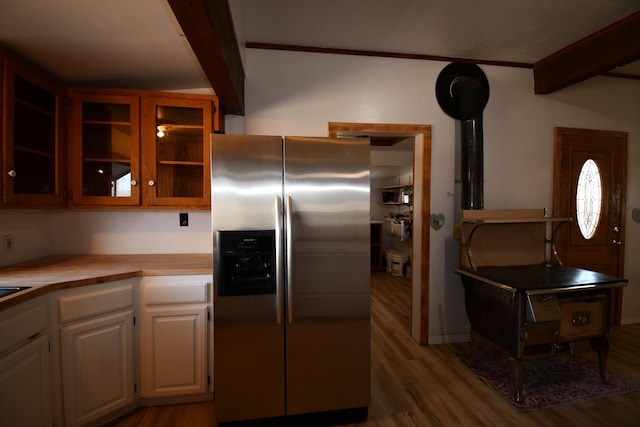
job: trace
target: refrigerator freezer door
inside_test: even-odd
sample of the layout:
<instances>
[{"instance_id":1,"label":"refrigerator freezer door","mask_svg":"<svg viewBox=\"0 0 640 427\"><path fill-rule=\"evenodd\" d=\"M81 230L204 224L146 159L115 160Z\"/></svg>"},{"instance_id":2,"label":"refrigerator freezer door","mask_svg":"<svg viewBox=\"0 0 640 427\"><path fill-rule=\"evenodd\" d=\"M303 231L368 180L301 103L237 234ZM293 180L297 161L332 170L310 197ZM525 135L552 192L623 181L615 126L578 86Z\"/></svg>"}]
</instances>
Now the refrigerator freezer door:
<instances>
[{"instance_id":1,"label":"refrigerator freezer door","mask_svg":"<svg viewBox=\"0 0 640 427\"><path fill-rule=\"evenodd\" d=\"M287 137L284 144L284 174L287 226L285 230L289 263L286 294L292 297L287 302L286 341L286 362L287 414L294 414L365 407L370 403L370 207L369 140Z\"/></svg>"},{"instance_id":2,"label":"refrigerator freezer door","mask_svg":"<svg viewBox=\"0 0 640 427\"><path fill-rule=\"evenodd\" d=\"M282 290L280 285L275 293L243 295L220 296L220 273L214 267L214 384L216 415L219 422L279 416L285 415L284 364L284 334L283 321L277 322L282 316ZM241 230L275 230L275 246L282 248L281 233L277 235L282 219L277 212L282 209L277 201L281 199L282 189L282 137L214 135L212 139L212 217L214 260L218 259L216 236L220 231ZM277 267L278 276L282 277L281 267Z\"/></svg>"}]
</instances>

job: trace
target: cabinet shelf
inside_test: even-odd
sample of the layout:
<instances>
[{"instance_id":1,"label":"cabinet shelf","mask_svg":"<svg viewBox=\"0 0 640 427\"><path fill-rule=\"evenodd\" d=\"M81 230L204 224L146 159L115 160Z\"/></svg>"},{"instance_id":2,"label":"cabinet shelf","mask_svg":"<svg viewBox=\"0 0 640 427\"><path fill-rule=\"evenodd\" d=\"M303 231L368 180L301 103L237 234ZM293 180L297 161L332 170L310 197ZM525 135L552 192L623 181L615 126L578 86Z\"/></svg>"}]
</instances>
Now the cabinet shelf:
<instances>
[{"instance_id":1,"label":"cabinet shelf","mask_svg":"<svg viewBox=\"0 0 640 427\"><path fill-rule=\"evenodd\" d=\"M164 160L166 161L157 161L158 165L165 165L172 166L170 165L183 166L193 166L202 167L204 166L204 162L187 161L168 161Z\"/></svg>"},{"instance_id":2,"label":"cabinet shelf","mask_svg":"<svg viewBox=\"0 0 640 427\"><path fill-rule=\"evenodd\" d=\"M14 149L16 152L20 152L29 154L40 157L47 158L55 158L55 153L24 147L18 145L14 145Z\"/></svg>"},{"instance_id":3,"label":"cabinet shelf","mask_svg":"<svg viewBox=\"0 0 640 427\"><path fill-rule=\"evenodd\" d=\"M25 100L16 97L15 100L16 105L23 107L35 113L51 118L56 119L55 105L52 110L48 110L39 106L33 104Z\"/></svg>"},{"instance_id":4,"label":"cabinet shelf","mask_svg":"<svg viewBox=\"0 0 640 427\"><path fill-rule=\"evenodd\" d=\"M168 128L171 130L193 130L191 129L199 130L203 130L205 126L201 125L190 125L180 124L169 122L160 122L160 120L157 124L157 127L163 127Z\"/></svg>"},{"instance_id":5,"label":"cabinet shelf","mask_svg":"<svg viewBox=\"0 0 640 427\"><path fill-rule=\"evenodd\" d=\"M396 184L398 185L384 186L379 189L386 190L390 190L407 188L411 188L414 186L411 184Z\"/></svg>"},{"instance_id":6,"label":"cabinet shelf","mask_svg":"<svg viewBox=\"0 0 640 427\"><path fill-rule=\"evenodd\" d=\"M394 202L382 202L383 205L400 206L411 206L413 203Z\"/></svg>"},{"instance_id":7,"label":"cabinet shelf","mask_svg":"<svg viewBox=\"0 0 640 427\"><path fill-rule=\"evenodd\" d=\"M413 184L398 184L396 185L392 185L380 187L380 189L382 192L382 202L379 203L386 206L394 206L399 207L404 206L409 207L413 206L412 193ZM412 190L405 195L405 189L410 189Z\"/></svg>"},{"instance_id":8,"label":"cabinet shelf","mask_svg":"<svg viewBox=\"0 0 640 427\"><path fill-rule=\"evenodd\" d=\"M104 156L106 157L85 157L84 156L83 161L92 162L116 162L127 163L131 161L131 159L126 157L110 157Z\"/></svg>"},{"instance_id":9,"label":"cabinet shelf","mask_svg":"<svg viewBox=\"0 0 640 427\"><path fill-rule=\"evenodd\" d=\"M83 124L95 125L114 126L131 126L131 122L123 121L109 121L89 120L83 120Z\"/></svg>"}]
</instances>

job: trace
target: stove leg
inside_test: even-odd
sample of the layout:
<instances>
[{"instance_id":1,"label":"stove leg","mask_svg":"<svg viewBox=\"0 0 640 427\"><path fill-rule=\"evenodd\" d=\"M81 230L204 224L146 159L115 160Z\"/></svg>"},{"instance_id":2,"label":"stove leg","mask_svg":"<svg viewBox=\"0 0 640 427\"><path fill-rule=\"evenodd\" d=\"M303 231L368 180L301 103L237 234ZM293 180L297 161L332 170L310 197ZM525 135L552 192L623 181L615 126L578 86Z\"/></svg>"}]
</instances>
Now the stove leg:
<instances>
[{"instance_id":1,"label":"stove leg","mask_svg":"<svg viewBox=\"0 0 640 427\"><path fill-rule=\"evenodd\" d=\"M608 380L607 380L605 371L607 359L608 358L609 342L607 339L598 339L599 342L595 345L598 356L598 364L601 380L603 384L608 384ZM594 343L591 344L594 345Z\"/></svg>"},{"instance_id":2,"label":"stove leg","mask_svg":"<svg viewBox=\"0 0 640 427\"><path fill-rule=\"evenodd\" d=\"M524 380L528 366L528 362L524 360L519 360L514 358L510 358L513 382L515 391L514 392L514 397L517 403L521 402L522 397L522 393Z\"/></svg>"}]
</instances>

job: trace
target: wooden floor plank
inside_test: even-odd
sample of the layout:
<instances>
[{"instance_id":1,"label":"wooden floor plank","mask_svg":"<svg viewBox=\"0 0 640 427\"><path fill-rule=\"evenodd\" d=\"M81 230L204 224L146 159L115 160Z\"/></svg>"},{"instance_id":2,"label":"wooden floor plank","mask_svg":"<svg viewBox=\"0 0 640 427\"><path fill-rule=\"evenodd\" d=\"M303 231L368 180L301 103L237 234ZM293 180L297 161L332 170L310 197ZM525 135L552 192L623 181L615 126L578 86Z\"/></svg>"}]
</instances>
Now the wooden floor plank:
<instances>
[{"instance_id":1,"label":"wooden floor plank","mask_svg":"<svg viewBox=\"0 0 640 427\"><path fill-rule=\"evenodd\" d=\"M579 425L583 427L608 425L617 427L637 426L640 419L640 392L519 414L470 371L457 355L468 350L468 343L419 346L410 336L410 315L411 293L409 280L385 272L372 273L372 398L367 421L353 425L359 427L487 426L568 426ZM215 425L215 404L205 403L138 408L110 425L115 427L154 426L194 427ZM611 331L611 348L607 367L615 371L640 379L640 324L613 327Z\"/></svg>"}]
</instances>

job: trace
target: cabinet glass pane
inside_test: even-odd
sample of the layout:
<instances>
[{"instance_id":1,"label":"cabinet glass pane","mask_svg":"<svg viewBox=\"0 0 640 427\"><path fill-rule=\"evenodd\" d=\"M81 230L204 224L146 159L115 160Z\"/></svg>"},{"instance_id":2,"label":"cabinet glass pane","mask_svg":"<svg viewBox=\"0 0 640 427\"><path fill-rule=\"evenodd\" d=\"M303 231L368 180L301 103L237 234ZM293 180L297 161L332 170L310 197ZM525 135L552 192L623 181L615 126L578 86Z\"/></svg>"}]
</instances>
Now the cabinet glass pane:
<instances>
[{"instance_id":1,"label":"cabinet glass pane","mask_svg":"<svg viewBox=\"0 0 640 427\"><path fill-rule=\"evenodd\" d=\"M130 170L131 170L130 163L107 162L97 161L83 161L83 195L88 196L131 197L131 192L130 181L131 177Z\"/></svg>"},{"instance_id":2,"label":"cabinet glass pane","mask_svg":"<svg viewBox=\"0 0 640 427\"><path fill-rule=\"evenodd\" d=\"M85 102L83 108L82 140L83 176L83 195L88 196L123 197L131 197L130 179L131 167L130 163L132 146L130 105L124 104Z\"/></svg>"},{"instance_id":3,"label":"cabinet glass pane","mask_svg":"<svg viewBox=\"0 0 640 427\"><path fill-rule=\"evenodd\" d=\"M189 197L198 198L203 197L204 193L203 182L203 168L198 166L178 165L159 165L157 170L158 174L157 187L157 197Z\"/></svg>"},{"instance_id":4,"label":"cabinet glass pane","mask_svg":"<svg viewBox=\"0 0 640 427\"><path fill-rule=\"evenodd\" d=\"M15 80L14 127L14 170L16 174L13 180L14 184L14 193L33 194L54 194L55 190L56 170L56 95L40 88L17 76Z\"/></svg>"},{"instance_id":5,"label":"cabinet glass pane","mask_svg":"<svg viewBox=\"0 0 640 427\"><path fill-rule=\"evenodd\" d=\"M203 110L200 108L195 108L171 106L158 106L156 111L157 125L170 125L175 124L186 125L203 126Z\"/></svg>"},{"instance_id":6,"label":"cabinet glass pane","mask_svg":"<svg viewBox=\"0 0 640 427\"><path fill-rule=\"evenodd\" d=\"M94 102L85 102L83 105L83 120L87 121L110 122L117 122L130 123L130 108L129 104L118 104Z\"/></svg>"},{"instance_id":7,"label":"cabinet glass pane","mask_svg":"<svg viewBox=\"0 0 640 427\"><path fill-rule=\"evenodd\" d=\"M160 163L165 162L178 161L203 163L203 129L183 129L175 128L166 134L161 138L157 138L157 159Z\"/></svg>"},{"instance_id":8,"label":"cabinet glass pane","mask_svg":"<svg viewBox=\"0 0 640 427\"><path fill-rule=\"evenodd\" d=\"M184 197L195 198L200 198L204 196L204 187L203 183L205 166L203 157L205 136L204 131L204 112L202 108L167 106L156 106L156 169L157 173L156 196L176 198Z\"/></svg>"}]
</instances>

